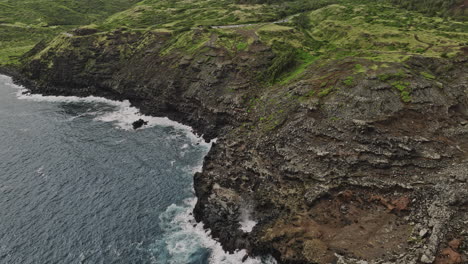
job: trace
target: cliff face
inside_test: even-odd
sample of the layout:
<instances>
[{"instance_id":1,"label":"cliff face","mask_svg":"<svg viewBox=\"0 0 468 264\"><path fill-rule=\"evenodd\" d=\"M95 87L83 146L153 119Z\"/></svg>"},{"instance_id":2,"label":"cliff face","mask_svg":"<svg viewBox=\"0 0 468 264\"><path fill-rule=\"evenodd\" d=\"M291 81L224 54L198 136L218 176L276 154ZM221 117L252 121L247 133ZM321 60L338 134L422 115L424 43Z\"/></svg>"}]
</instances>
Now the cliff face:
<instances>
[{"instance_id":1,"label":"cliff face","mask_svg":"<svg viewBox=\"0 0 468 264\"><path fill-rule=\"evenodd\" d=\"M159 32L142 33L115 31L75 36L63 35L47 46L38 46L25 56L22 70L23 79L34 92L69 95L97 95L118 99L128 99L146 114L163 115L191 125L208 139L219 138L204 161L203 172L195 175L195 188L198 202L194 212L197 220L202 221L222 243L227 250L246 248L253 255L272 254L282 263L366 263L358 261L397 263L461 263L466 260L466 244L457 245L457 239L467 241L468 199L468 72L466 54L452 60L416 57L400 63L382 63L361 59L325 60L310 66L299 80L267 87L258 81L258 76L269 68L275 55L268 45L257 40L245 50L233 52L213 45L218 36L214 34L194 52L167 49L173 40L169 33ZM200 29L195 31L191 41L195 43L204 32Z\"/></svg>"},{"instance_id":2,"label":"cliff face","mask_svg":"<svg viewBox=\"0 0 468 264\"><path fill-rule=\"evenodd\" d=\"M203 50L196 53L169 52L164 56L160 55L171 42L171 34L162 32L137 33L117 31L109 33L101 33L82 36L62 35L46 47L39 45L24 57L22 72L25 79L33 81L32 91L48 94L85 95L94 94L117 99L128 99L146 114L165 116L192 125L198 133L204 135L207 140L217 136L226 126L233 127L243 122L248 117L242 109L245 99L259 91L250 88L254 85L257 72L265 68L273 54L270 48L260 43L254 43L249 50L233 54L207 43ZM203 31L194 32L194 42Z\"/></svg>"},{"instance_id":3,"label":"cliff face","mask_svg":"<svg viewBox=\"0 0 468 264\"><path fill-rule=\"evenodd\" d=\"M195 176L195 186L200 199L196 209L197 216L210 227L233 248L246 246L259 251L273 252L286 263L330 263L338 260L337 254L347 256L345 263L352 263L351 258L373 261L384 259L393 263L409 263L422 258L431 264L439 246L462 235L467 217L467 165L466 161L467 75L466 66L430 59L412 58L401 71L400 65L392 65L384 70L390 77L385 81L372 73L355 78L351 84L340 83L340 75L348 76L350 62L333 63L312 69L308 77L282 90L267 91L263 96L259 107L265 109L254 128L241 127L220 139L219 143L206 159L204 172ZM411 103L404 103L394 86L397 79L412 87ZM335 84L333 93L316 98L307 96L326 80ZM250 235L238 229L246 211L258 223ZM437 81L424 78L419 73L431 70L437 77Z\"/></svg>"}]
</instances>

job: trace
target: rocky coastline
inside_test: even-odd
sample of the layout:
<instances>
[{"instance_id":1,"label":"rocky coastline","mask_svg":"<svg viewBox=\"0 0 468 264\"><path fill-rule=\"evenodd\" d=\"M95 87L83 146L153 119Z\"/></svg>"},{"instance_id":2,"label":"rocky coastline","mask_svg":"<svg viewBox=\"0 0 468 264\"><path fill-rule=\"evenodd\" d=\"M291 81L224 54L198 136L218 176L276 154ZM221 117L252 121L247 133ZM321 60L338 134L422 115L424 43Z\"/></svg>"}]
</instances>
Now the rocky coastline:
<instances>
[{"instance_id":1,"label":"rocky coastline","mask_svg":"<svg viewBox=\"0 0 468 264\"><path fill-rule=\"evenodd\" d=\"M377 63L355 58L326 61L310 66L300 80L271 87L258 80L258 73L265 71L276 56L271 47L259 41L252 44L247 50L233 54L208 42L203 49L191 54L175 50L165 53L164 48L172 36L165 32L137 33L118 30L110 33L60 37L51 45L39 44L23 57L21 68L1 70L35 93L54 95L100 96L117 100L127 99L145 114L167 117L191 126L207 140L218 138L204 161L203 172L195 174L194 183L198 202L194 212L196 219L204 223L227 250L247 249L250 255L271 254L281 263L467 263L468 243L468 58L466 53L454 59L412 57L403 63ZM363 73L355 73L355 64L374 69ZM248 230L242 227L247 220L254 224ZM411 98L405 97L405 89L411 89ZM332 87L324 93L323 84Z\"/></svg>"}]
</instances>

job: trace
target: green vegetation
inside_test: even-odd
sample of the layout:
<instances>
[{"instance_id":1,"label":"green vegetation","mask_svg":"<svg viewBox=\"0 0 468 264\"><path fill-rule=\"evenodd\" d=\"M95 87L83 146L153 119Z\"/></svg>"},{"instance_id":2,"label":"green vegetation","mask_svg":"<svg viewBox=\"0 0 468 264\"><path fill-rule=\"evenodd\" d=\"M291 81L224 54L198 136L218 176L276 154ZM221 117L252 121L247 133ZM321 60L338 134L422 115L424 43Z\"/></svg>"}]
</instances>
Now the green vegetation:
<instances>
[{"instance_id":1,"label":"green vegetation","mask_svg":"<svg viewBox=\"0 0 468 264\"><path fill-rule=\"evenodd\" d=\"M296 64L296 55L297 57L296 50L289 48L287 50L281 53L273 59L273 61L270 67L262 74L261 78L272 84L276 82L282 74L292 67Z\"/></svg>"},{"instance_id":2,"label":"green vegetation","mask_svg":"<svg viewBox=\"0 0 468 264\"><path fill-rule=\"evenodd\" d=\"M202 0L194 1L174 0L0 0L0 64L18 63L18 58L41 40L50 41L56 36L75 28L91 24L100 32L112 31L121 28L130 31L162 31L172 33L174 37L164 50L164 54L176 49L192 54L206 45L212 35L216 35L216 46L225 48L232 53L247 50L254 41L258 40L272 47L277 56L273 61L270 68L261 76L268 83L277 83L286 84L304 73L309 65L318 60L343 59L349 57L357 57L378 62L401 62L416 54L432 57L455 57L461 47L468 45L468 23L446 16L465 14L458 7L458 0L412 0L408 1L392 0L371 1L367 0ZM238 28L213 28L220 25L250 24L254 25L242 27L244 34L239 34ZM354 73L365 73L371 66L366 67L357 63ZM269 22L279 20L283 23L273 24ZM194 30L200 30L201 35L194 34ZM398 8L389 3L395 4L404 8ZM409 10L417 10L425 13L414 12ZM430 10L440 10L435 13Z\"/></svg>"},{"instance_id":3,"label":"green vegetation","mask_svg":"<svg viewBox=\"0 0 468 264\"><path fill-rule=\"evenodd\" d=\"M308 0L235 0L235 2L239 4L256 5L263 5L268 4L266 5L272 6L276 8L276 13L278 18L283 18L289 15L300 13L306 11L315 10L331 4L338 3L341 1L339 0L316 0L312 1Z\"/></svg>"},{"instance_id":4,"label":"green vegetation","mask_svg":"<svg viewBox=\"0 0 468 264\"><path fill-rule=\"evenodd\" d=\"M435 76L429 73L425 72L421 72L420 74L427 79L431 80L435 80L436 78Z\"/></svg>"},{"instance_id":5,"label":"green vegetation","mask_svg":"<svg viewBox=\"0 0 468 264\"><path fill-rule=\"evenodd\" d=\"M296 16L292 19L292 21L298 28L303 29L308 29L310 26L311 21L309 16L305 13L301 13L300 15Z\"/></svg>"},{"instance_id":6,"label":"green vegetation","mask_svg":"<svg viewBox=\"0 0 468 264\"><path fill-rule=\"evenodd\" d=\"M237 50L240 51L246 50L248 47L248 43L244 42L238 42L236 46Z\"/></svg>"},{"instance_id":7,"label":"green vegetation","mask_svg":"<svg viewBox=\"0 0 468 264\"><path fill-rule=\"evenodd\" d=\"M411 88L408 86L410 85L409 82L400 81L396 81L392 83L392 86L397 89L400 93L400 94L402 101L406 103L411 102Z\"/></svg>"},{"instance_id":8,"label":"green vegetation","mask_svg":"<svg viewBox=\"0 0 468 264\"><path fill-rule=\"evenodd\" d=\"M365 73L367 70L364 66L360 64L356 64L355 67L355 72L358 73Z\"/></svg>"},{"instance_id":9,"label":"green vegetation","mask_svg":"<svg viewBox=\"0 0 468 264\"><path fill-rule=\"evenodd\" d=\"M41 26L45 27L50 26L77 25L83 25L101 21L109 15L126 9L137 3L139 0L53 0L55 1L47 0L0 0L0 23L5 24L10 24L36 26Z\"/></svg>"},{"instance_id":10,"label":"green vegetation","mask_svg":"<svg viewBox=\"0 0 468 264\"><path fill-rule=\"evenodd\" d=\"M377 76L379 80L384 81L386 81L392 79L401 79L405 76L405 72L404 74L403 70L399 70L398 72L390 74L389 73L383 74L381 74Z\"/></svg>"},{"instance_id":11,"label":"green vegetation","mask_svg":"<svg viewBox=\"0 0 468 264\"><path fill-rule=\"evenodd\" d=\"M316 91L315 90L311 90L309 91L304 95L298 98L300 102L301 101L306 101L308 99L312 98L316 93Z\"/></svg>"},{"instance_id":12,"label":"green vegetation","mask_svg":"<svg viewBox=\"0 0 468 264\"><path fill-rule=\"evenodd\" d=\"M216 42L216 46L225 48L228 51L233 54L237 52L247 50L249 45L253 40L250 38L241 35L234 31L213 30L205 32L208 39L212 34L216 34L217 38Z\"/></svg>"},{"instance_id":13,"label":"green vegetation","mask_svg":"<svg viewBox=\"0 0 468 264\"><path fill-rule=\"evenodd\" d=\"M283 19L290 15L302 12L306 10L314 10L338 1L334 0L322 0L310 1L302 0L280 1L251 1L221 0L205 0L191 1L177 0L173 1L165 0L143 0L129 9L111 16L101 25L103 29L109 29L124 26L131 28L167 28L181 30L187 30L193 27L202 26L210 26L253 23L273 21Z\"/></svg>"},{"instance_id":14,"label":"green vegetation","mask_svg":"<svg viewBox=\"0 0 468 264\"><path fill-rule=\"evenodd\" d=\"M411 95L412 91L410 84L408 81L404 81L407 76L403 70L399 70L398 72L392 73L387 73L378 75L377 78L382 81L384 81L388 83L394 88L398 90L400 94L400 96L403 102L408 103L412 101Z\"/></svg>"},{"instance_id":15,"label":"green vegetation","mask_svg":"<svg viewBox=\"0 0 468 264\"><path fill-rule=\"evenodd\" d=\"M0 34L1 38L0 45L0 65L5 64L13 64L17 63L20 56L28 51L34 47L34 45L42 40L46 40L47 41L53 39L53 37L59 35L64 29L60 27L37 28L21 27L17 27L2 25L0 23Z\"/></svg>"},{"instance_id":16,"label":"green vegetation","mask_svg":"<svg viewBox=\"0 0 468 264\"><path fill-rule=\"evenodd\" d=\"M390 79L391 77L391 75L385 74L381 74L377 76L379 80L384 81L386 81Z\"/></svg>"},{"instance_id":17,"label":"green vegetation","mask_svg":"<svg viewBox=\"0 0 468 264\"><path fill-rule=\"evenodd\" d=\"M261 117L260 117L258 126L259 125L263 130L272 130L277 127L280 123L281 118L280 118L283 111L281 110L267 116Z\"/></svg>"},{"instance_id":18,"label":"green vegetation","mask_svg":"<svg viewBox=\"0 0 468 264\"><path fill-rule=\"evenodd\" d=\"M336 1L327 0L311 1L300 0L286 1L274 1L253 3L231 0L202 0L196 1L174 0L34 0L0 0L0 36L2 36L0 43L0 64L13 64L18 63L18 58L41 40L49 41L60 33L69 31L74 28L93 23L98 30L109 31L124 27L128 30L154 30L178 33L191 30L196 27L207 27L219 25L225 25L255 23L279 20L293 14L322 7ZM247 49L248 43L238 43L237 50L241 51Z\"/></svg>"},{"instance_id":19,"label":"green vegetation","mask_svg":"<svg viewBox=\"0 0 468 264\"><path fill-rule=\"evenodd\" d=\"M384 62L403 62L413 55L421 55L429 57L453 57L459 52L461 47L468 45L468 23L440 17L429 17L417 12L402 9L389 5L387 1L360 1L342 0L337 4L333 4L310 12L306 12L292 18L290 23L285 23L281 25L267 25L252 29L258 34L261 41L273 47L278 56L287 53L286 49L276 48L278 43L309 54L313 61L322 60L339 60L351 57L374 61L380 64ZM298 63L297 58L295 63L289 64L296 66L283 68L284 72L275 77L276 81L269 83L274 83L279 80L281 84L285 84L304 72L308 65L306 59L304 63ZM354 73L365 73L370 69L378 71L377 63L367 67L361 64L355 64ZM349 80L344 84L351 85ZM304 14L308 14L307 18Z\"/></svg>"},{"instance_id":20,"label":"green vegetation","mask_svg":"<svg viewBox=\"0 0 468 264\"><path fill-rule=\"evenodd\" d=\"M30 59L38 59L54 51L62 51L68 48L75 56L81 56L80 52L95 52L69 44L76 38L82 39L73 43L107 47L109 42L127 34L138 38L138 44L119 45L120 59L125 60L137 51L146 51L147 46L156 41L162 48L156 49L160 56L168 56L189 58L199 63L218 62L220 55L240 66L242 73L257 74L260 84L244 97L247 112L254 116L244 127L268 131L279 127L299 103L311 108L320 107L329 96L355 87L362 78L375 76L406 103L412 102L412 90L409 75L419 75L429 80L437 80L430 72L414 72L409 65L396 71L394 65L406 65L404 61L412 56L439 57L449 58L456 57L468 44L468 23L446 15L452 13L436 12L434 16L427 16L432 11L422 10L417 2L405 9L388 3L394 2L402 6L406 5L402 1L386 0L208 0L187 1L181 0L0 0L0 65L19 63L19 58L42 40L47 47ZM250 52L257 50L268 55L261 57L264 68L259 72L249 71L249 59L258 59ZM95 28L90 37L81 36L74 28ZM87 71L97 67L96 60L90 58L85 66ZM302 83L292 84L301 79L309 81L302 90ZM255 89L263 89L263 96L259 97ZM46 60L44 65L51 67L53 63ZM232 93L237 91L227 87L225 91ZM295 90L283 89L290 84ZM432 81L441 88L444 84ZM178 67L176 62L167 67ZM337 117L331 117L331 121L337 121Z\"/></svg>"},{"instance_id":21,"label":"green vegetation","mask_svg":"<svg viewBox=\"0 0 468 264\"><path fill-rule=\"evenodd\" d=\"M298 50L296 54L296 67L291 71L284 75L280 83L285 84L295 79L303 73L307 68L310 65L318 59L318 57L314 56L309 53L302 50Z\"/></svg>"},{"instance_id":22,"label":"green vegetation","mask_svg":"<svg viewBox=\"0 0 468 264\"><path fill-rule=\"evenodd\" d=\"M319 51L323 53L328 53L331 58L360 57L382 62L389 61L404 61L409 55L420 54L433 57L440 57L444 52L448 53L458 50L460 46L466 45L468 27L466 23L432 17L427 17L421 14L389 6L381 3L368 4L357 4L346 1L339 5L332 5L310 13L311 23L310 33L313 38L324 43Z\"/></svg>"},{"instance_id":23,"label":"green vegetation","mask_svg":"<svg viewBox=\"0 0 468 264\"><path fill-rule=\"evenodd\" d=\"M466 6L463 4L467 2L463 0L391 0L391 2L400 6L406 9L408 9L422 12L431 16L436 16L436 15L445 17L452 16L456 17L461 18L468 15Z\"/></svg>"},{"instance_id":24,"label":"green vegetation","mask_svg":"<svg viewBox=\"0 0 468 264\"><path fill-rule=\"evenodd\" d=\"M324 97L330 94L334 89L334 87L329 87L325 89L324 89L318 93L319 98L320 97Z\"/></svg>"},{"instance_id":25,"label":"green vegetation","mask_svg":"<svg viewBox=\"0 0 468 264\"><path fill-rule=\"evenodd\" d=\"M137 0L33 0L0 0L0 65L5 64L14 64L18 63L18 58L33 47L37 43L42 40L49 41L61 33L69 30L78 26L101 22L107 17L112 14L127 9L139 1Z\"/></svg>"},{"instance_id":26,"label":"green vegetation","mask_svg":"<svg viewBox=\"0 0 468 264\"><path fill-rule=\"evenodd\" d=\"M353 86L355 83L354 78L353 76L349 76L342 82L347 86Z\"/></svg>"},{"instance_id":27,"label":"green vegetation","mask_svg":"<svg viewBox=\"0 0 468 264\"><path fill-rule=\"evenodd\" d=\"M188 31L180 33L173 38L171 40L165 49L161 53L161 55L165 55L169 54L172 50L182 49L188 54L193 54L197 50L203 46L209 39L209 35L205 33L201 33L192 31Z\"/></svg>"}]
</instances>

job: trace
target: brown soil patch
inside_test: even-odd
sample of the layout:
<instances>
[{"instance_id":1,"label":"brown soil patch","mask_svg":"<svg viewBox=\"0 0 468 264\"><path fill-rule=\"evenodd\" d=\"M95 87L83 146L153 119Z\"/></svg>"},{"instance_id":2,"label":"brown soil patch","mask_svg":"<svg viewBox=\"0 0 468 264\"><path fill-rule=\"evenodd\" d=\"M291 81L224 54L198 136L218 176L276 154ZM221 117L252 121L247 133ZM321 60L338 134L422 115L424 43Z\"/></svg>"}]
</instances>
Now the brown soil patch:
<instances>
[{"instance_id":1,"label":"brown soil patch","mask_svg":"<svg viewBox=\"0 0 468 264\"><path fill-rule=\"evenodd\" d=\"M273 228L268 230L265 238L272 241L276 248L281 254L283 259L294 260L300 255L309 261L317 263L329 263L335 260L334 253L369 260L380 258L389 255L395 255L404 253L411 233L411 226L403 220L402 216L410 207L410 199L408 195L385 195L368 191L345 190L334 194L329 197L319 200L309 211L298 214L294 219L278 221Z\"/></svg>"},{"instance_id":2,"label":"brown soil patch","mask_svg":"<svg viewBox=\"0 0 468 264\"><path fill-rule=\"evenodd\" d=\"M438 255L434 264L453 264L464 263L463 261L463 257L458 251L459 248L461 244L461 239L453 239L448 243L448 247L440 251L439 255Z\"/></svg>"},{"instance_id":3,"label":"brown soil patch","mask_svg":"<svg viewBox=\"0 0 468 264\"><path fill-rule=\"evenodd\" d=\"M450 248L446 248L441 251L441 252L434 263L435 264L458 264L463 262L461 254Z\"/></svg>"},{"instance_id":4,"label":"brown soil patch","mask_svg":"<svg viewBox=\"0 0 468 264\"><path fill-rule=\"evenodd\" d=\"M405 111L404 113L400 113L390 118L380 121L375 122L374 124L378 129L383 130L389 130L388 132L395 136L411 136L416 135L425 136L429 136L429 132L428 129L434 120L418 113L413 111Z\"/></svg>"},{"instance_id":5,"label":"brown soil patch","mask_svg":"<svg viewBox=\"0 0 468 264\"><path fill-rule=\"evenodd\" d=\"M462 51L463 55L468 55L468 47L463 47L459 49Z\"/></svg>"}]
</instances>

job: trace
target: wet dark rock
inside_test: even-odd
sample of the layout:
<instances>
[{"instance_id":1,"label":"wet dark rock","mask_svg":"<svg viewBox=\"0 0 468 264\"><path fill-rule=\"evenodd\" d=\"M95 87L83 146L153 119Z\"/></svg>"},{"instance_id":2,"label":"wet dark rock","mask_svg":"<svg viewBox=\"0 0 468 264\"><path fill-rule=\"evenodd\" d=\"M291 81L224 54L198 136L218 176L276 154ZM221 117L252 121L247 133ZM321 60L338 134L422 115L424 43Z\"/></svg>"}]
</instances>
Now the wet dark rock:
<instances>
[{"instance_id":1,"label":"wet dark rock","mask_svg":"<svg viewBox=\"0 0 468 264\"><path fill-rule=\"evenodd\" d=\"M122 31L105 38L93 35L63 39L67 43L38 56L33 52L23 59L25 63L16 79L28 85L32 92L79 96L96 95L118 100L128 99L145 114L168 117L191 126L207 140L218 138L205 159L203 171L194 176L194 187L198 200L193 214L197 221L202 221L226 250L234 251L244 247L250 255L271 254L281 263L413 263L434 261L439 254L454 255L445 244L453 238L467 241L466 225L468 210L466 201L468 186L468 127L465 123L468 118L468 72L466 60L461 58L451 60L414 57L403 63L388 63L381 73L390 74L405 70L405 80L412 86L411 102L404 102L398 90L387 81L356 74L353 86L345 86L342 81L354 70L355 61L348 59L310 66L298 82L291 82L280 88L265 87L257 81L258 73L264 71L275 56L271 48L258 41L238 56L209 44L198 52L189 56L178 50L163 56L159 52L171 36L166 33L155 33L144 48L140 47L141 36ZM252 205L252 218L258 223L250 233L242 232L239 220L245 204ZM337 85L328 95L317 96L324 80ZM422 71L437 72L437 82L432 83L420 75ZM416 224L428 229L422 238ZM377 62L358 61L366 67Z\"/></svg>"},{"instance_id":2,"label":"wet dark rock","mask_svg":"<svg viewBox=\"0 0 468 264\"><path fill-rule=\"evenodd\" d=\"M143 120L144 119L140 119L132 123L133 129L135 130L139 128L143 127L143 126L148 124L148 122Z\"/></svg>"}]
</instances>

